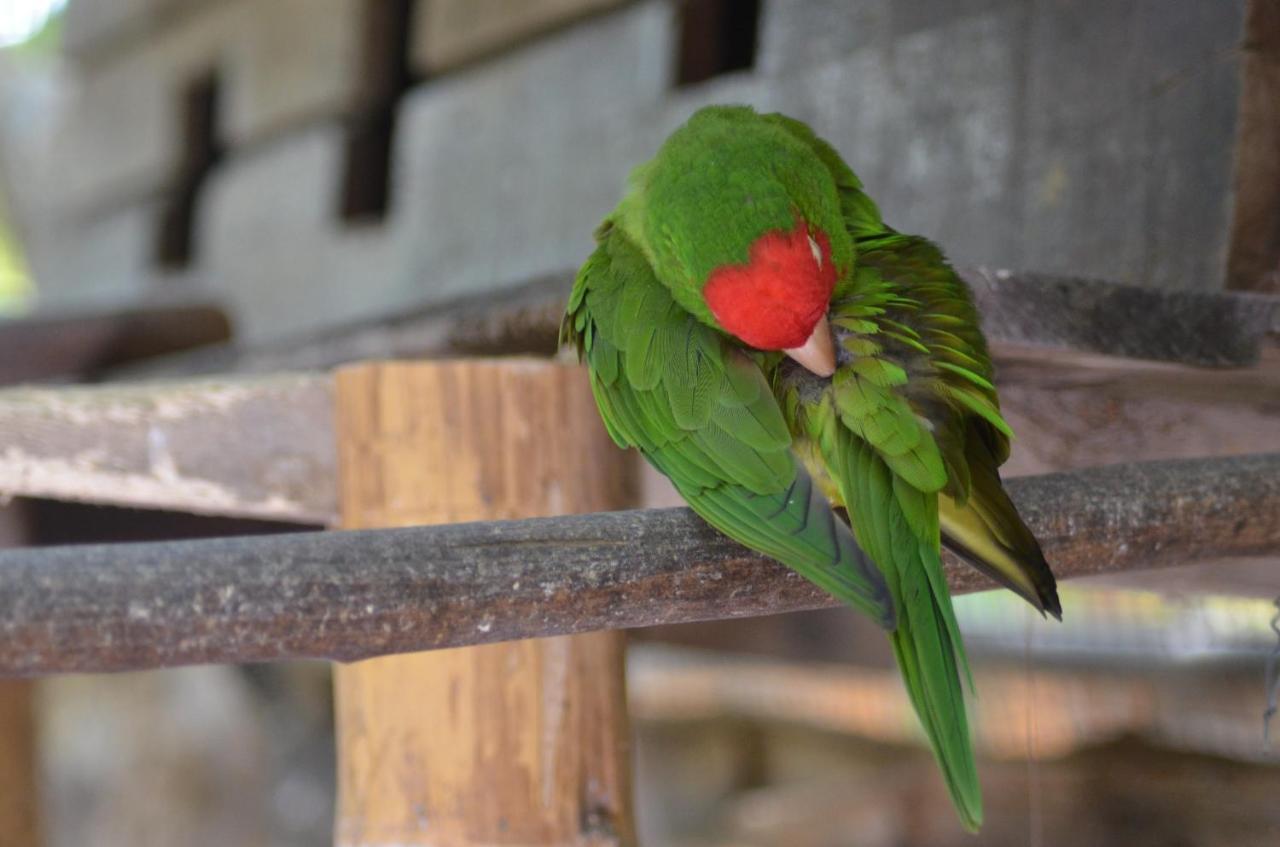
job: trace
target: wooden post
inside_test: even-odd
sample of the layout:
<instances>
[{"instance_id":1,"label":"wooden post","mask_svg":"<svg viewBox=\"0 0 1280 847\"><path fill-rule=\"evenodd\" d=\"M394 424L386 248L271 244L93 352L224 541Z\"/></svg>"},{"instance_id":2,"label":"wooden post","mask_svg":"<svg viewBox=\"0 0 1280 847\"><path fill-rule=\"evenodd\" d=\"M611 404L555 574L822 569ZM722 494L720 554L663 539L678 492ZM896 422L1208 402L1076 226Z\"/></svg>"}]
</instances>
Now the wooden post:
<instances>
[{"instance_id":1,"label":"wooden post","mask_svg":"<svg viewBox=\"0 0 1280 847\"><path fill-rule=\"evenodd\" d=\"M339 791L335 840L341 847L512 845L634 845L621 632L603 632L381 658L336 668ZM342 526L360 528L526 517L619 508L633 500L628 458L611 443L599 423L584 374L575 367L530 359L357 365L337 372L336 395Z\"/></svg>"},{"instance_id":2,"label":"wooden post","mask_svg":"<svg viewBox=\"0 0 1280 847\"><path fill-rule=\"evenodd\" d=\"M18 679L0 679L0 847L34 847L39 844L39 816L36 781L33 693L34 682Z\"/></svg>"},{"instance_id":3,"label":"wooden post","mask_svg":"<svg viewBox=\"0 0 1280 847\"><path fill-rule=\"evenodd\" d=\"M0 847L37 847L41 842L40 827L34 695L36 682L26 679L0 678ZM20 546L28 542L27 523L21 500L0 506L0 549Z\"/></svg>"}]
</instances>

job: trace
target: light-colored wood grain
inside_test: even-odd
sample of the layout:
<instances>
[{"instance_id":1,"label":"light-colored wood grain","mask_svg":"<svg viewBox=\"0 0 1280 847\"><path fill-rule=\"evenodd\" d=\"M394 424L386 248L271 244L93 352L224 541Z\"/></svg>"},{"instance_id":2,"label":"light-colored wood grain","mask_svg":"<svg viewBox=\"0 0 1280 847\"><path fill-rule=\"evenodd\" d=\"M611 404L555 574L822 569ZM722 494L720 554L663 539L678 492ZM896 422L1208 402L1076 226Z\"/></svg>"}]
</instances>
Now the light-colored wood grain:
<instances>
[{"instance_id":1,"label":"light-colored wood grain","mask_svg":"<svg viewBox=\"0 0 1280 847\"><path fill-rule=\"evenodd\" d=\"M37 847L40 843L39 810L36 778L35 719L33 704L33 681L17 679L0 679L0 847Z\"/></svg>"},{"instance_id":2,"label":"light-colored wood grain","mask_svg":"<svg viewBox=\"0 0 1280 847\"><path fill-rule=\"evenodd\" d=\"M339 780L336 843L345 847L380 845L625 845L633 843L621 632L504 643L379 659L336 668ZM352 529L597 511L624 506L633 498L629 459L614 448L600 426L583 372L576 367L522 359L437 363L391 363L356 366L337 373L336 396L342 525Z\"/></svg>"}]
</instances>

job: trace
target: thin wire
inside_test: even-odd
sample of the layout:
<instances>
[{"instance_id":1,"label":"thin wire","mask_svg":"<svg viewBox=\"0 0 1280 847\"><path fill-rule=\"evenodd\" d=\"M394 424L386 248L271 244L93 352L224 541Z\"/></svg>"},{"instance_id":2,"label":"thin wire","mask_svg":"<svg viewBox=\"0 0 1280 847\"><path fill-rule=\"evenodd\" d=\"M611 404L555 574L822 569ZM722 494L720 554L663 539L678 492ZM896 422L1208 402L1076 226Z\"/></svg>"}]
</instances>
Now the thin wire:
<instances>
[{"instance_id":1,"label":"thin wire","mask_svg":"<svg viewBox=\"0 0 1280 847\"><path fill-rule=\"evenodd\" d=\"M1277 612L1269 624L1277 637L1277 643L1271 653L1267 663L1265 689L1267 693L1267 707L1263 714L1264 724L1264 747L1270 747L1270 727L1272 718L1277 714L1280 697L1280 596L1274 602Z\"/></svg>"}]
</instances>

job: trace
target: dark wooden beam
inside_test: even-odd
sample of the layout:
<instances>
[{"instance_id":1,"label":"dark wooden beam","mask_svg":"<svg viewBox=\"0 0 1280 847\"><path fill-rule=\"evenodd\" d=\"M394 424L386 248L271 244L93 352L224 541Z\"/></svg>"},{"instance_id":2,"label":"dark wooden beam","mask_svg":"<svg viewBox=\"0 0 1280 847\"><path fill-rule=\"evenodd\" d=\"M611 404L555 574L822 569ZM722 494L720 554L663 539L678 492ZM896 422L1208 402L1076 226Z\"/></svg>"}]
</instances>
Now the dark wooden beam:
<instances>
[{"instance_id":1,"label":"dark wooden beam","mask_svg":"<svg viewBox=\"0 0 1280 847\"><path fill-rule=\"evenodd\" d=\"M1227 254L1227 285L1233 289L1280 293L1280 5L1271 0L1250 0L1247 4L1242 49L1238 127L1236 139L1233 209Z\"/></svg>"},{"instance_id":2,"label":"dark wooden beam","mask_svg":"<svg viewBox=\"0 0 1280 847\"><path fill-rule=\"evenodd\" d=\"M961 269L974 290L988 337L994 342L1029 343L1081 353L1095 353L1200 366L1243 367L1257 363L1269 332L1280 331L1280 298L1242 292L1206 293L1170 291L1075 278L980 268ZM227 346L170 357L117 370L114 378L175 377L206 373L318 370L369 359L461 355L553 355L573 272L569 270L522 285L332 331L248 350Z\"/></svg>"},{"instance_id":3,"label":"dark wooden beam","mask_svg":"<svg viewBox=\"0 0 1280 847\"><path fill-rule=\"evenodd\" d=\"M0 385L51 379L81 379L94 376L106 369L143 359L227 341L231 335L231 325L225 313L218 307L205 305L128 308L119 311L79 315L34 315L30 317L0 321Z\"/></svg>"},{"instance_id":4,"label":"dark wooden beam","mask_svg":"<svg viewBox=\"0 0 1280 847\"><path fill-rule=\"evenodd\" d=\"M502 522L175 542L0 551L0 673L17 675L152 668L187 664L317 658L352 660L385 654L603 629L760 615L833 605L830 598L778 564L725 539L683 508ZM1146 568L1280 555L1280 453L1224 459L1134 464L1012 480L1008 487L1061 578ZM947 573L956 592L988 588L988 580L950 560Z\"/></svg>"},{"instance_id":5,"label":"dark wooden beam","mask_svg":"<svg viewBox=\"0 0 1280 847\"><path fill-rule=\"evenodd\" d=\"M985 332L993 340L1032 344L1128 358L1178 363L1203 367L1237 367L1257 363L1264 339L1280 311L1280 299L1257 294L1178 291L1117 284L1101 280L970 268L962 273L972 289Z\"/></svg>"}]
</instances>

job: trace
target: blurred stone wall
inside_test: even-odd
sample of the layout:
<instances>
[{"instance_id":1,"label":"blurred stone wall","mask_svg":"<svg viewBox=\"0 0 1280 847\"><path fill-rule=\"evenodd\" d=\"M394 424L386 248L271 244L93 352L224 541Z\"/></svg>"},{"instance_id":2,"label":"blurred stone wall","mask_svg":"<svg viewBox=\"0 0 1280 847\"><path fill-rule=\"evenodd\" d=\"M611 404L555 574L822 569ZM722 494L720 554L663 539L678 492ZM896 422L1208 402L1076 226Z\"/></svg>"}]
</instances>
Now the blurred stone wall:
<instances>
[{"instance_id":1,"label":"blurred stone wall","mask_svg":"<svg viewBox=\"0 0 1280 847\"><path fill-rule=\"evenodd\" d=\"M589 250L591 229L617 200L626 173L699 105L742 101L809 120L847 155L895 226L938 238L956 260L1177 288L1220 288L1232 211L1231 173L1236 130L1243 0L1196 0L1167 4L1074 0L763 0L754 67L681 88L672 83L681 17L672 0L542 0L520 3L418 0L405 57L418 82L400 99L393 146L391 208L381 221L347 221L338 213L352 118L369 108L368 2L348 0L71 0L67 11L66 70L48 127L5 150L42 296L51 302L211 294L232 307L243 339L256 343L520 282L577 265ZM218 84L217 134L225 153L203 183L195 204L192 263L178 272L160 270L155 262L158 219L189 153L180 108L191 82L211 73Z\"/></svg>"}]
</instances>

